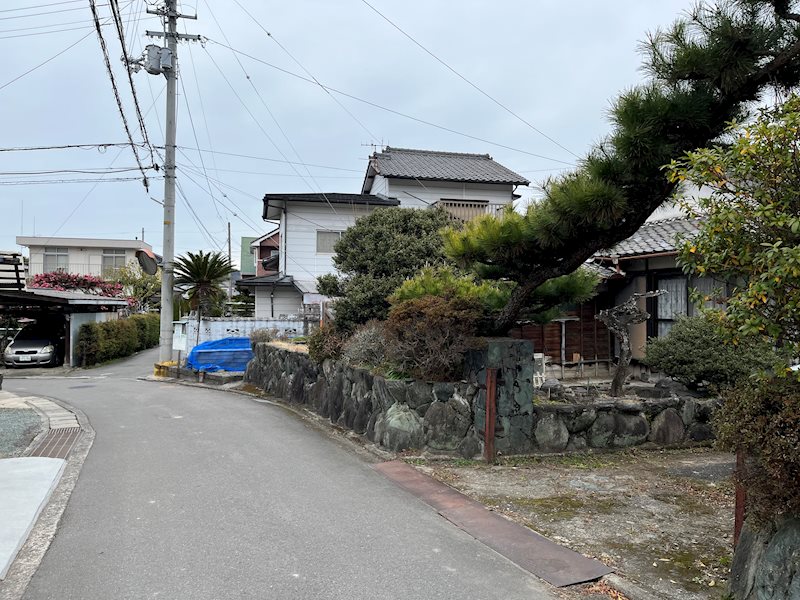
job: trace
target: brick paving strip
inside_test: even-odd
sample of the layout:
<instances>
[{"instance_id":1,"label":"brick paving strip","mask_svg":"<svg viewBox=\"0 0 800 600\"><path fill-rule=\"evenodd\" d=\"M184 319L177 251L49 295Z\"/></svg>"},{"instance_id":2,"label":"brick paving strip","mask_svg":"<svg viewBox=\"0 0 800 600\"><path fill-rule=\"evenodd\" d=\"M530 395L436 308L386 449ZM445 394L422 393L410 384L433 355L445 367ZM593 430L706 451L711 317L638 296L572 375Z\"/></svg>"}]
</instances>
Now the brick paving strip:
<instances>
[{"instance_id":1,"label":"brick paving strip","mask_svg":"<svg viewBox=\"0 0 800 600\"><path fill-rule=\"evenodd\" d=\"M0 408L33 408L47 418L49 430L25 456L38 457L66 458L81 434L80 424L76 415L55 402L44 398L32 396L19 396L6 392L0 391Z\"/></svg>"},{"instance_id":2,"label":"brick paving strip","mask_svg":"<svg viewBox=\"0 0 800 600\"><path fill-rule=\"evenodd\" d=\"M562 587L595 580L612 573L612 569L597 560L591 559L557 544L531 530L488 510L485 506L450 487L424 474L402 461L391 461L377 464L372 467L401 487L435 509L439 514L470 535L529 572L557 587Z\"/></svg>"}]
</instances>

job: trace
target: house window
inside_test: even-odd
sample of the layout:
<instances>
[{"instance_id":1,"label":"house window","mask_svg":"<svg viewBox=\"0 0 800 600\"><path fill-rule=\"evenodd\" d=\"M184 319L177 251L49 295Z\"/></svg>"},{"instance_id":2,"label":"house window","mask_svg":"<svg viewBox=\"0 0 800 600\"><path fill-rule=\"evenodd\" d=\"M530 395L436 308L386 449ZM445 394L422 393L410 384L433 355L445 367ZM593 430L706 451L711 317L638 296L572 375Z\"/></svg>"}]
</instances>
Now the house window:
<instances>
[{"instance_id":1,"label":"house window","mask_svg":"<svg viewBox=\"0 0 800 600\"><path fill-rule=\"evenodd\" d=\"M665 336L679 318L688 314L688 290L686 277L677 276L675 277L659 277L657 281L657 289L666 291L667 293L656 298L656 333L658 337Z\"/></svg>"},{"instance_id":2,"label":"house window","mask_svg":"<svg viewBox=\"0 0 800 600\"><path fill-rule=\"evenodd\" d=\"M61 272L67 272L69 269L69 253L68 248L64 247L44 247L43 270L44 273L60 271Z\"/></svg>"},{"instance_id":3,"label":"house window","mask_svg":"<svg viewBox=\"0 0 800 600\"><path fill-rule=\"evenodd\" d=\"M316 253L334 254L334 246L336 242L338 242L341 237L343 232L339 231L327 231L317 230Z\"/></svg>"},{"instance_id":4,"label":"house window","mask_svg":"<svg viewBox=\"0 0 800 600\"><path fill-rule=\"evenodd\" d=\"M126 265L126 254L125 249L103 249L102 256L102 272L104 276L112 275L120 268Z\"/></svg>"}]
</instances>

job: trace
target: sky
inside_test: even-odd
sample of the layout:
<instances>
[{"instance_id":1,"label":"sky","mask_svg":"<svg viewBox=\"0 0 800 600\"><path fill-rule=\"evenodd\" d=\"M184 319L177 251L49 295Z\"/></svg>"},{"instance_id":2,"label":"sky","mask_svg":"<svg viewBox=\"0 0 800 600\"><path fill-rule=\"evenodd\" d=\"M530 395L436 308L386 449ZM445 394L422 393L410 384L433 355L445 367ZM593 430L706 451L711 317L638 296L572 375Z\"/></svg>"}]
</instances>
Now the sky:
<instances>
[{"instance_id":1,"label":"sky","mask_svg":"<svg viewBox=\"0 0 800 600\"><path fill-rule=\"evenodd\" d=\"M359 192L370 153L382 146L483 153L533 181L530 187L517 190L526 199L534 197L541 182L568 169L611 130L607 112L617 94L644 81L639 46L648 31L667 26L691 6L689 0L633 1L409 0L401 3L384 0L298 0L291 2L232 0L194 0L180 3L180 12L198 17L179 21L179 32L203 35L203 42L182 42L179 47L178 120L176 251L227 250L227 222L231 223L234 263L241 236L257 236L270 228L260 218L264 193L295 192ZM0 49L5 59L0 75L0 249L16 249L16 235L131 239L143 237L158 253L161 247L163 179L151 168L147 191L130 145L22 151L9 149L87 144L123 144L128 141L87 0L5 0L0 11ZM110 19L109 0L95 0L123 111L136 144L143 141L122 56L122 43ZM165 78L141 71L130 75L150 143L164 147ZM163 30L159 17L145 13L157 0L120 0L128 55L139 58L145 45L159 42L144 32ZM146 167L163 164L163 150L139 147L140 162Z\"/></svg>"}]
</instances>

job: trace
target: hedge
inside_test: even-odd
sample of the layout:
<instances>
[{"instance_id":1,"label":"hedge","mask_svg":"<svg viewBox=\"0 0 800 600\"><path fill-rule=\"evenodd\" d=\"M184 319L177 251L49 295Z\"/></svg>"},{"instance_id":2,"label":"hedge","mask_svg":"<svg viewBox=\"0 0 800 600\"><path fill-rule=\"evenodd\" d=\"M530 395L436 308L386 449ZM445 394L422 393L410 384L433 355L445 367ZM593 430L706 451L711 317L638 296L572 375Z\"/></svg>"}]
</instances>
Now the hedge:
<instances>
[{"instance_id":1,"label":"hedge","mask_svg":"<svg viewBox=\"0 0 800 600\"><path fill-rule=\"evenodd\" d=\"M128 318L96 323L88 323L81 326L78 333L77 347L78 361L81 366L88 366L127 356L144 349L158 345L160 333L160 318L158 314L137 314Z\"/></svg>"}]
</instances>

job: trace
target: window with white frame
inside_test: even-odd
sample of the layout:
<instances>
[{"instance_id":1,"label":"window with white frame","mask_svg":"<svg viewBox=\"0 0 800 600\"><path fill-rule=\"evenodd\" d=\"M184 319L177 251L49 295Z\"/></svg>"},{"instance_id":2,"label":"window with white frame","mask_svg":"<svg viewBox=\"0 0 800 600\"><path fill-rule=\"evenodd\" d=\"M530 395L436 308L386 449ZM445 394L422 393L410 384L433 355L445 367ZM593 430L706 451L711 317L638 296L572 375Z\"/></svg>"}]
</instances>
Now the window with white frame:
<instances>
[{"instance_id":1,"label":"window with white frame","mask_svg":"<svg viewBox=\"0 0 800 600\"><path fill-rule=\"evenodd\" d=\"M46 273L59 271L62 272L67 272L69 269L69 250L65 247L45 247L43 255L43 272Z\"/></svg>"},{"instance_id":2,"label":"window with white frame","mask_svg":"<svg viewBox=\"0 0 800 600\"><path fill-rule=\"evenodd\" d=\"M126 265L126 253L124 249L111 248L113 249L103 249L102 256L102 272L104 276L113 275L118 269Z\"/></svg>"},{"instance_id":3,"label":"window with white frame","mask_svg":"<svg viewBox=\"0 0 800 600\"><path fill-rule=\"evenodd\" d=\"M334 254L334 244L339 241L343 233L342 231L331 231L317 230L316 247L316 252L319 254Z\"/></svg>"}]
</instances>

